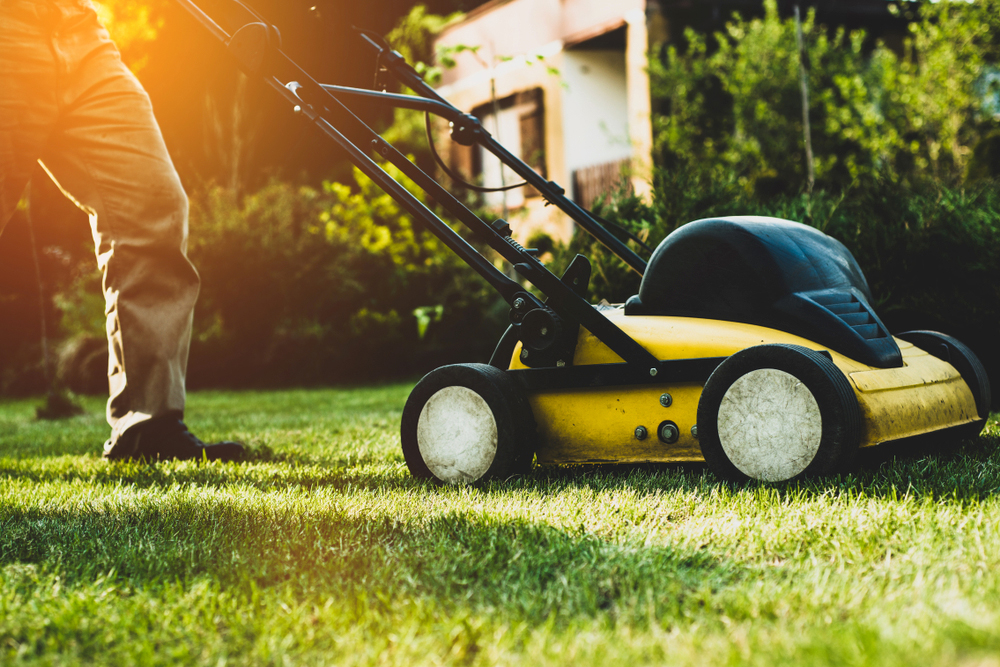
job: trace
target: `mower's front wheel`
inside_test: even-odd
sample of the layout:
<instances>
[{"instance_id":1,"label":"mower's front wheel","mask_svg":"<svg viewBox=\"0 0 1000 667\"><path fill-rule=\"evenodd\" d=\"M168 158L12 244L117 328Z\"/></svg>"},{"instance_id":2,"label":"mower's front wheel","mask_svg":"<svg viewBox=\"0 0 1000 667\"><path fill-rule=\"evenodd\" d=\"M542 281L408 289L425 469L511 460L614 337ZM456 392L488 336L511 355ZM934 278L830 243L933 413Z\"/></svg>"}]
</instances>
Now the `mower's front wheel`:
<instances>
[{"instance_id":1,"label":"mower's front wheel","mask_svg":"<svg viewBox=\"0 0 1000 667\"><path fill-rule=\"evenodd\" d=\"M843 470L850 464L859 447L862 424L860 409L850 383L841 371L824 355L801 346L777 344L747 348L726 359L710 376L701 395L698 410L699 439L703 455L712 470L723 479L734 481L756 480L770 482L786 481L803 477L833 474Z\"/></svg>"},{"instance_id":2,"label":"mower's front wheel","mask_svg":"<svg viewBox=\"0 0 1000 667\"><path fill-rule=\"evenodd\" d=\"M505 479L530 470L534 454L535 424L529 403L516 384L506 373L492 366L481 364L462 364L441 367L426 375L411 392L403 411L401 427L402 450L409 470L417 478L433 480L438 483L463 484Z\"/></svg>"}]
</instances>

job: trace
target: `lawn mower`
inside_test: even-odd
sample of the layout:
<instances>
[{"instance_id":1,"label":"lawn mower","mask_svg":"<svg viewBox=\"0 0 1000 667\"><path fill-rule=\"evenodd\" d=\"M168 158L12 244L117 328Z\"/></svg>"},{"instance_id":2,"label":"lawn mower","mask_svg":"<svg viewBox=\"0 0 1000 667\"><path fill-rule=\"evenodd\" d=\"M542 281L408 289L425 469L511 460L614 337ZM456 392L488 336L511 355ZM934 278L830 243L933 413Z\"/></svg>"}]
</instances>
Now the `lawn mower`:
<instances>
[{"instance_id":1,"label":"lawn mower","mask_svg":"<svg viewBox=\"0 0 1000 667\"><path fill-rule=\"evenodd\" d=\"M231 35L189 0L176 0L224 44L247 75L263 79L304 119L341 147L353 163L488 282L508 304L510 322L488 364L451 364L428 373L413 389L402 413L401 444L411 474L441 483L464 484L506 479L540 464L678 462L703 461L722 479L776 482L847 471L859 449L946 430L960 437L979 434L988 416L992 396L983 364L965 345L949 336L925 330L891 335L873 309L871 292L860 267L843 244L804 224L764 217L726 217L689 222L667 236L645 261L603 223L496 141L477 118L452 106L376 34L359 30L359 38L376 54L378 66L416 94L398 94L318 83L282 52L279 31L238 0L230 0L242 26ZM579 255L559 277L514 239L506 220L484 221L353 114L349 105L363 101L422 111L450 121L452 141L486 149L643 277L637 294L618 306L592 305L586 297L591 265ZM518 278L513 280L380 167L378 159L393 165L514 268Z\"/></svg>"}]
</instances>

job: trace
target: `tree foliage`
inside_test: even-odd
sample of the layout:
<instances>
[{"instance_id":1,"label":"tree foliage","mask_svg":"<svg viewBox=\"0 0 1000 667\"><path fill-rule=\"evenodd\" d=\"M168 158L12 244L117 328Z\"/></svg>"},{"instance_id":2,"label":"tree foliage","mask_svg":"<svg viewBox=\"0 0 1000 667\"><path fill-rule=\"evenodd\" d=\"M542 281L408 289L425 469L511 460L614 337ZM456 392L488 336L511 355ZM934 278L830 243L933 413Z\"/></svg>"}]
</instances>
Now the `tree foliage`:
<instances>
[{"instance_id":1,"label":"tree foliage","mask_svg":"<svg viewBox=\"0 0 1000 667\"><path fill-rule=\"evenodd\" d=\"M974 146L989 128L982 113L983 97L975 91L996 36L990 31L1000 5L996 0L970 4L950 2L920 5L920 15L911 22L900 53L872 40L861 30L832 29L816 23L814 10L803 19L815 169L818 181L828 187L843 187L860 178L885 177L912 183L926 176L957 185L965 175ZM775 0L766 0L763 18L744 19L735 14L722 33L703 35L688 30L685 51L670 46L663 59L653 58L650 64L654 96L660 99L663 112L655 118L655 143L660 161L668 168L696 169L711 180L734 176L750 189L797 191L805 181L799 66L794 19L781 17Z\"/></svg>"},{"instance_id":2,"label":"tree foliage","mask_svg":"<svg viewBox=\"0 0 1000 667\"><path fill-rule=\"evenodd\" d=\"M158 36L165 23L165 14L169 0L94 0L93 4L101 22L108 30L112 39L122 54L123 60L133 72L138 72L144 68L150 57L149 49Z\"/></svg>"}]
</instances>

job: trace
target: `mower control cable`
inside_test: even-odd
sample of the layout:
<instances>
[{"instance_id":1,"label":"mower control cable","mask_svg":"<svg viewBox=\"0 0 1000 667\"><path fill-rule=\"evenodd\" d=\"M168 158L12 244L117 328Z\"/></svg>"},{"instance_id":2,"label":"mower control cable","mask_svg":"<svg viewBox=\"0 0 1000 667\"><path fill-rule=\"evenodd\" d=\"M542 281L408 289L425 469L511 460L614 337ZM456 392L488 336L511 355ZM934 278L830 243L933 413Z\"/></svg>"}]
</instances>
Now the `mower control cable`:
<instances>
[{"instance_id":1,"label":"mower control cable","mask_svg":"<svg viewBox=\"0 0 1000 667\"><path fill-rule=\"evenodd\" d=\"M526 181L502 187L485 187L473 184L465 180L451 169L441 157L437 150L432 133L430 111L426 111L425 116L425 122L426 134L429 148L435 162L451 179L457 185L477 192L488 193L506 191L529 185ZM615 229L636 243L650 255L654 250L635 234L621 225L606 219L590 210L584 209L590 216L606 227Z\"/></svg>"},{"instance_id":2,"label":"mower control cable","mask_svg":"<svg viewBox=\"0 0 1000 667\"><path fill-rule=\"evenodd\" d=\"M501 192L511 190L528 185L528 181L524 181L502 187L485 187L473 184L466 181L454 172L443 160L440 156L436 148L432 134L430 112L425 112L425 120L426 134L430 151L435 161L442 170L459 186L478 192L486 193Z\"/></svg>"}]
</instances>

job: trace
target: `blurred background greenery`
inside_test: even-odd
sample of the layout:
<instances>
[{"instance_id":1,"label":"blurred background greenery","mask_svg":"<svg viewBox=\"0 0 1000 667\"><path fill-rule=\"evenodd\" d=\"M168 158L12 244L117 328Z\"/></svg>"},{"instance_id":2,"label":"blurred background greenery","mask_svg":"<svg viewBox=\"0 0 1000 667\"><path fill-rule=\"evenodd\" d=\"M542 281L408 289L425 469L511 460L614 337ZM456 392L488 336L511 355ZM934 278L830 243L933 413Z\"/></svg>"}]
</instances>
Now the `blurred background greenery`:
<instances>
[{"instance_id":1,"label":"blurred background greenery","mask_svg":"<svg viewBox=\"0 0 1000 667\"><path fill-rule=\"evenodd\" d=\"M802 115L794 21L771 0L730 16L722 31L691 29L648 57L654 104L654 198L644 202L625 191L599 199L598 211L654 244L682 223L711 215L768 214L809 223L843 241L854 253L871 283L878 311L891 329L932 328L957 336L977 350L995 378L1000 377L1000 199L1000 0L892 4L906 37L887 43L857 27L823 25L810 10L803 15L816 183L810 187L802 153ZM203 276L190 369L190 386L276 386L337 383L413 376L444 362L486 360L504 326L505 308L478 278L365 178L357 175L331 144L317 140L270 92L237 74L225 52L168 0L104 0L98 7L127 61L147 88L192 202L191 255ZM40 314L48 321L50 364L64 384L80 392L106 392L102 300L86 220L40 177L31 191L30 208L41 279L35 273L26 204L0 240L0 394L44 392ZM294 3L261 0L254 5L283 31L285 50L323 81L366 87L372 84L375 62L350 33L352 23L389 34L391 42L413 61L433 63L432 37L453 15L482 4L473 0L380 3L378 14L358 2ZM637 277L579 233L568 247L554 247L550 261L557 273L577 251L591 257L596 267L591 296L619 303L638 290ZM360 107L359 114L427 168L431 167L418 116ZM202 6L226 23L221 3L205 0Z\"/></svg>"}]
</instances>

